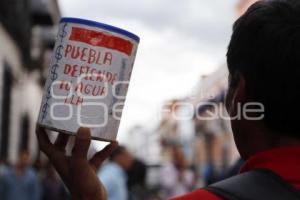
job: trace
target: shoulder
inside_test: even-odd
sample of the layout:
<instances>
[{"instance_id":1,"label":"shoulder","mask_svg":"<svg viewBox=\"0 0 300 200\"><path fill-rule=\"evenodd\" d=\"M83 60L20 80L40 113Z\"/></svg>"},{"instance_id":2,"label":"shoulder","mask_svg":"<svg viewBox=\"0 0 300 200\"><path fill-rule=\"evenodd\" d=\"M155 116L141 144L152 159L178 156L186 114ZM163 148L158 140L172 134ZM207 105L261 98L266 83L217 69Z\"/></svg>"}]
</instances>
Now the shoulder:
<instances>
[{"instance_id":1,"label":"shoulder","mask_svg":"<svg viewBox=\"0 0 300 200\"><path fill-rule=\"evenodd\" d=\"M183 196L177 197L170 200L203 200L201 199L206 200L221 200L223 199L214 194L204 189L200 189L198 190L197 190L193 192L187 194Z\"/></svg>"}]
</instances>

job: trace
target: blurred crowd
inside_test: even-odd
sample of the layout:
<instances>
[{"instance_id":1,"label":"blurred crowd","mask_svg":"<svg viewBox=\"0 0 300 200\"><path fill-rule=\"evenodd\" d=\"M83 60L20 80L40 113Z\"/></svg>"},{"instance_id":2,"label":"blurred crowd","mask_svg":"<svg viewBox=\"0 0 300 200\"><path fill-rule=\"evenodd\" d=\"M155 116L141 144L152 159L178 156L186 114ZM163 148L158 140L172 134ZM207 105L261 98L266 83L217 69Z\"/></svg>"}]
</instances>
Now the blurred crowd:
<instances>
[{"instance_id":1,"label":"blurred crowd","mask_svg":"<svg viewBox=\"0 0 300 200\"><path fill-rule=\"evenodd\" d=\"M231 158L233 153L231 149L232 140L227 122L220 118L212 120L204 120L195 117L191 122L194 131L189 138L183 137L188 135L185 129L180 129L181 123L187 123L174 117L174 113L183 111L178 101L174 101L169 105L171 113L163 117L158 127L153 131L159 134L158 141L160 149L159 162L150 165L146 155L140 156L130 148L131 142L128 147L123 146L119 146L110 157L98 171L98 176L106 189L109 200L159 200L181 195L212 183L237 174L239 169L243 162L237 157ZM68 192L54 169L49 162L39 160L31 165L30 153L26 150L21 150L18 155L18 159L14 165L9 164L2 159L0 163L0 200L54 200L52 199L61 200L70 199ZM197 111L202 116L216 112L220 112L223 105L220 103L218 107L206 106Z\"/></svg>"},{"instance_id":2,"label":"blurred crowd","mask_svg":"<svg viewBox=\"0 0 300 200\"><path fill-rule=\"evenodd\" d=\"M68 198L67 192L65 189L63 184L54 169L50 163L46 163L41 166L37 165L30 165L30 153L26 150L21 150L18 155L18 159L15 165L10 165L2 160L0 163L0 199L3 200L51 200L55 199L59 200L63 200Z\"/></svg>"},{"instance_id":3,"label":"blurred crowd","mask_svg":"<svg viewBox=\"0 0 300 200\"><path fill-rule=\"evenodd\" d=\"M203 177L199 177L196 170L187 165L182 148L173 146L172 151L172 160L159 167L158 173L159 179L159 184L155 187L147 185L147 175L149 172L149 167L142 161L133 157L125 147L119 146L115 151L111 157L98 172L99 178L105 186L109 200L138 200L142 199L149 200L158 200L180 195L193 190L199 187L204 186L203 181ZM66 200L71 198L59 177L50 163L38 167L29 165L29 153L26 151L21 151L16 165L8 165L1 161L0 168L0 200Z\"/></svg>"}]
</instances>

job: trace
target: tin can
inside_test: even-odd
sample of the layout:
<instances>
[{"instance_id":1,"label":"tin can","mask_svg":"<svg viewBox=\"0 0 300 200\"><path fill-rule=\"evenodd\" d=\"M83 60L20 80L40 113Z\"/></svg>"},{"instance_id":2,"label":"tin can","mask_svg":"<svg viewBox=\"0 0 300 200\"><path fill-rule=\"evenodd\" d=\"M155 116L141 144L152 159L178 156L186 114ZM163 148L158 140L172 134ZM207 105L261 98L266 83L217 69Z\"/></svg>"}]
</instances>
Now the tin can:
<instances>
[{"instance_id":1,"label":"tin can","mask_svg":"<svg viewBox=\"0 0 300 200\"><path fill-rule=\"evenodd\" d=\"M60 22L59 29L54 49L48 77L44 88L44 92L37 124L48 129L68 134L75 135L79 127L89 127L91 130L92 138L97 140L108 141L112 141L116 140L118 130L125 101L131 75L139 41L139 37L129 32L119 28L93 21L75 18L62 18Z\"/></svg>"}]
</instances>

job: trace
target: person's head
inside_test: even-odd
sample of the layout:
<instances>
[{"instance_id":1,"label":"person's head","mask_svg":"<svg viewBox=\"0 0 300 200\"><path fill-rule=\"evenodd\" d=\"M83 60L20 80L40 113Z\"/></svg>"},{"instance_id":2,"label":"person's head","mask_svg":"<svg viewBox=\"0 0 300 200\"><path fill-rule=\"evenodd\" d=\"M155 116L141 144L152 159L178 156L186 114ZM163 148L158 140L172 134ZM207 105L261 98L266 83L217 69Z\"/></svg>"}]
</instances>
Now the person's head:
<instances>
[{"instance_id":1,"label":"person's head","mask_svg":"<svg viewBox=\"0 0 300 200\"><path fill-rule=\"evenodd\" d=\"M123 146L118 146L118 148L114 150L110 157L110 159L111 161L116 163L125 170L128 170L131 166L133 162L133 160L132 156L128 150Z\"/></svg>"},{"instance_id":2,"label":"person's head","mask_svg":"<svg viewBox=\"0 0 300 200\"><path fill-rule=\"evenodd\" d=\"M233 34L229 46L227 56L227 60L229 71L229 88L227 98L227 108L230 115L235 117L238 113L238 103L241 103L241 107L247 103L254 102L261 104L260 108L264 108L263 118L256 120L251 120L243 115L242 120L236 120L232 119L232 127L237 146L242 156L245 158L256 152L265 149L266 145L261 143L268 141L270 147L280 145L280 140L290 139L290 141L300 141L300 135L297 115L300 113L300 104L297 102L300 95L299 85L300 87L300 0L266 0L256 2L234 23ZM262 116L260 112L257 116L252 113L249 117L255 117ZM244 144L248 144L253 141L250 146Z\"/></svg>"},{"instance_id":3,"label":"person's head","mask_svg":"<svg viewBox=\"0 0 300 200\"><path fill-rule=\"evenodd\" d=\"M20 150L18 155L17 166L17 167L24 168L28 167L30 163L30 155L28 151L26 150Z\"/></svg>"}]
</instances>

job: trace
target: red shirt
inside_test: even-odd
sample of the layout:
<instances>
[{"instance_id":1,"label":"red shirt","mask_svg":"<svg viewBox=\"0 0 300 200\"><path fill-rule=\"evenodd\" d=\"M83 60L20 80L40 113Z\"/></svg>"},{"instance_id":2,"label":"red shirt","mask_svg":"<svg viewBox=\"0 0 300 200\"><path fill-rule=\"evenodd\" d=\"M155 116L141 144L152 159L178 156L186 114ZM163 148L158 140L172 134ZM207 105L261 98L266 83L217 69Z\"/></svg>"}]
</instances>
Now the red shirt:
<instances>
[{"instance_id":1,"label":"red shirt","mask_svg":"<svg viewBox=\"0 0 300 200\"><path fill-rule=\"evenodd\" d=\"M248 160L246 162L242 167L240 171L241 173L253 170L253 169L262 168L271 170L280 176L286 181L294 187L300 191L300 146L296 146L294 147L287 147L279 148L259 153L253 156ZM215 200L223 200L218 196L203 189L200 189L184 196L172 199L173 200Z\"/></svg>"}]
</instances>

